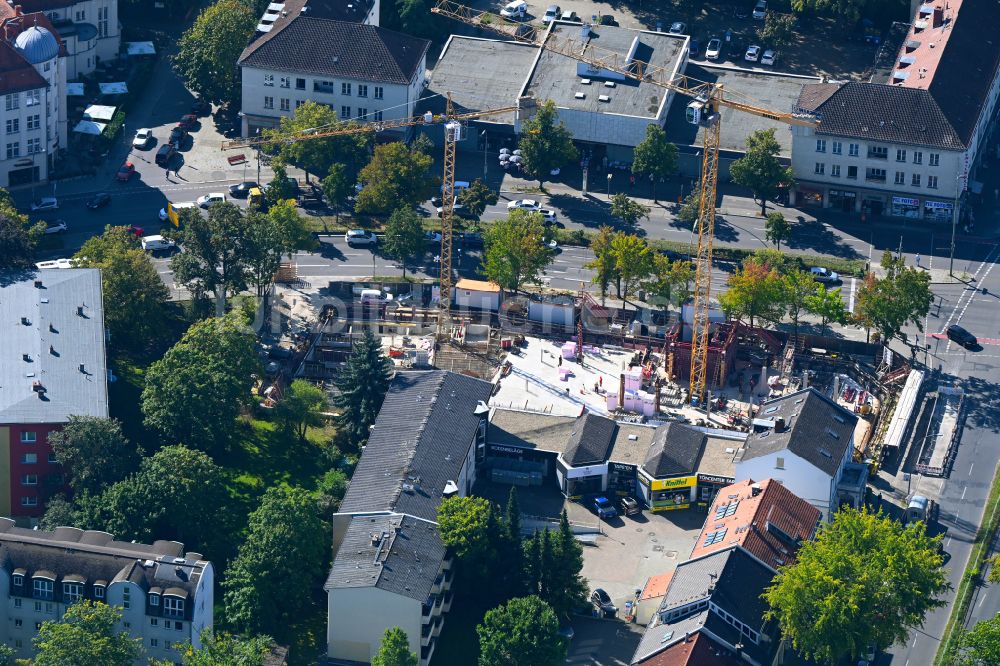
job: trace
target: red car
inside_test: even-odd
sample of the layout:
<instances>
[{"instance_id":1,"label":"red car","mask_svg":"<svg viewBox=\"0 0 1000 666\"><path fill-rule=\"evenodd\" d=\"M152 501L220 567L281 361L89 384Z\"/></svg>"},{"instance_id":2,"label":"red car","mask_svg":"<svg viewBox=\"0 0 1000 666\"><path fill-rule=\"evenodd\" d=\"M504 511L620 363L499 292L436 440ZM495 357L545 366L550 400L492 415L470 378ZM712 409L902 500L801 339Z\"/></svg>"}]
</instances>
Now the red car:
<instances>
[{"instance_id":1,"label":"red car","mask_svg":"<svg viewBox=\"0 0 1000 666\"><path fill-rule=\"evenodd\" d=\"M127 160L122 165L116 175L117 180L121 182L128 182L135 172L135 168L134 164Z\"/></svg>"},{"instance_id":2,"label":"red car","mask_svg":"<svg viewBox=\"0 0 1000 666\"><path fill-rule=\"evenodd\" d=\"M198 116L194 114L187 114L182 117L179 126L185 129L191 129L198 121Z\"/></svg>"},{"instance_id":3,"label":"red car","mask_svg":"<svg viewBox=\"0 0 1000 666\"><path fill-rule=\"evenodd\" d=\"M133 225L128 225L127 230L137 238L140 238L144 236L144 228Z\"/></svg>"}]
</instances>

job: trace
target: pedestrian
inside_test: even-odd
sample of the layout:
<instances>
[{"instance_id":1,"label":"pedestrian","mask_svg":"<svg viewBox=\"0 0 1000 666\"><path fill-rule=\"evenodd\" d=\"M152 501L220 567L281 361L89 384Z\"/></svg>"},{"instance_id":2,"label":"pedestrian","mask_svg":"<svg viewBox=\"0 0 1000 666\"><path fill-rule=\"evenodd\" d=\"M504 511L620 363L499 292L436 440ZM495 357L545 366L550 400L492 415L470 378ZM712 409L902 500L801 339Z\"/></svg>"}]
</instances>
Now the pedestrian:
<instances>
[{"instance_id":1,"label":"pedestrian","mask_svg":"<svg viewBox=\"0 0 1000 666\"><path fill-rule=\"evenodd\" d=\"M921 256L918 253L915 257L915 262L917 267L921 266L920 265Z\"/></svg>"}]
</instances>

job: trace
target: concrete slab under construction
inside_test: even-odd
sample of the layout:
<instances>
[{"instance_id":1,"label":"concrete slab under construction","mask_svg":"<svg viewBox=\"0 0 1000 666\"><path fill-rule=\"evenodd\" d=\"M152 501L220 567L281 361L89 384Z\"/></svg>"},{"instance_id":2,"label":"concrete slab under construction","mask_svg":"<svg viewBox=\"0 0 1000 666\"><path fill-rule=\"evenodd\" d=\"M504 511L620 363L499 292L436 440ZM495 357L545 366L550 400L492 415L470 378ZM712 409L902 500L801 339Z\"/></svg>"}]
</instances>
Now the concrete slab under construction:
<instances>
[{"instance_id":1,"label":"concrete slab under construction","mask_svg":"<svg viewBox=\"0 0 1000 666\"><path fill-rule=\"evenodd\" d=\"M939 389L936 395L927 435L926 435L920 461L916 467L918 472L932 476L945 476L956 445L958 432L961 428L962 411L964 400L964 392L959 388L944 387Z\"/></svg>"}]
</instances>

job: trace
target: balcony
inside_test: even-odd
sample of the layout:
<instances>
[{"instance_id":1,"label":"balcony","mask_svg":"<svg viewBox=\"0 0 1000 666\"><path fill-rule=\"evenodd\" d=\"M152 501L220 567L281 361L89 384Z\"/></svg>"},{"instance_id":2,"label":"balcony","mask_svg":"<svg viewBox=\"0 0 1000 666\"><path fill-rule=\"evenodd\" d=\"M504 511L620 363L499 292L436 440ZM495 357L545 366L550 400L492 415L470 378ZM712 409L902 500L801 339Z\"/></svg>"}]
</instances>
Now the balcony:
<instances>
[{"instance_id":1,"label":"balcony","mask_svg":"<svg viewBox=\"0 0 1000 666\"><path fill-rule=\"evenodd\" d=\"M454 575L449 571L445 572L442 572L438 575L431 588L431 594L440 594L448 591L451 587L451 582Z\"/></svg>"},{"instance_id":2,"label":"balcony","mask_svg":"<svg viewBox=\"0 0 1000 666\"><path fill-rule=\"evenodd\" d=\"M867 154L868 159L884 160L888 160L888 150L880 150L869 148Z\"/></svg>"},{"instance_id":3,"label":"balcony","mask_svg":"<svg viewBox=\"0 0 1000 666\"><path fill-rule=\"evenodd\" d=\"M446 612L450 611L454 595L450 592L443 596L442 608L442 612Z\"/></svg>"},{"instance_id":4,"label":"balcony","mask_svg":"<svg viewBox=\"0 0 1000 666\"><path fill-rule=\"evenodd\" d=\"M439 616L436 620L433 626L431 637L435 638L439 636L441 632L443 625L443 618Z\"/></svg>"},{"instance_id":5,"label":"balcony","mask_svg":"<svg viewBox=\"0 0 1000 666\"><path fill-rule=\"evenodd\" d=\"M421 619L423 623L427 624L431 622L443 612L443 595L432 595L423 606Z\"/></svg>"},{"instance_id":6,"label":"balcony","mask_svg":"<svg viewBox=\"0 0 1000 666\"><path fill-rule=\"evenodd\" d=\"M885 184L886 180L886 174L877 172L867 172L865 180L868 182L879 183Z\"/></svg>"},{"instance_id":7,"label":"balcony","mask_svg":"<svg viewBox=\"0 0 1000 666\"><path fill-rule=\"evenodd\" d=\"M434 640L433 632L434 624L432 623L424 624L421 630L421 646L426 647L430 645Z\"/></svg>"},{"instance_id":8,"label":"balcony","mask_svg":"<svg viewBox=\"0 0 1000 666\"><path fill-rule=\"evenodd\" d=\"M436 643L432 642L429 645L422 647L421 651L420 660L421 665L425 665L428 664L434 651Z\"/></svg>"}]
</instances>

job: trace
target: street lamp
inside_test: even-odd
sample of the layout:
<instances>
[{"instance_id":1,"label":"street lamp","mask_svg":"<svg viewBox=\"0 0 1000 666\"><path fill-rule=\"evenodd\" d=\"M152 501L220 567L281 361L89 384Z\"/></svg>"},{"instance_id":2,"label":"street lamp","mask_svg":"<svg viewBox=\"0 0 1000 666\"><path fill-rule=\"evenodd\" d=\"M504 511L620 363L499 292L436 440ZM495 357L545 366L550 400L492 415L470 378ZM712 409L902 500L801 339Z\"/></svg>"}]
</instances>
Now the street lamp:
<instances>
[{"instance_id":1,"label":"street lamp","mask_svg":"<svg viewBox=\"0 0 1000 666\"><path fill-rule=\"evenodd\" d=\"M483 181L485 185L487 178L487 161L488 141L488 137L487 132L485 129L481 132L481 136L483 144L483 155L484 159L483 166Z\"/></svg>"},{"instance_id":2,"label":"street lamp","mask_svg":"<svg viewBox=\"0 0 1000 666\"><path fill-rule=\"evenodd\" d=\"M607 175L607 192L608 200L610 201L611 199L610 190L613 174L609 172Z\"/></svg>"}]
</instances>

